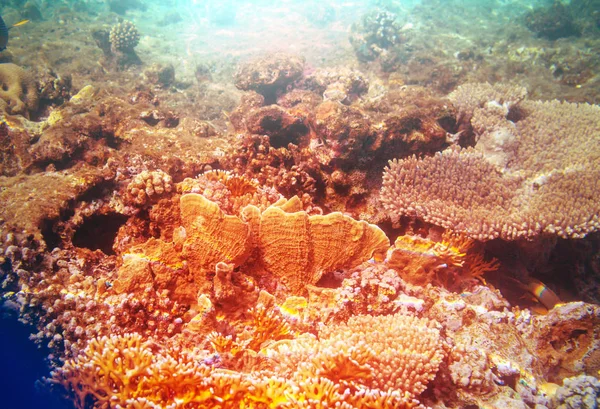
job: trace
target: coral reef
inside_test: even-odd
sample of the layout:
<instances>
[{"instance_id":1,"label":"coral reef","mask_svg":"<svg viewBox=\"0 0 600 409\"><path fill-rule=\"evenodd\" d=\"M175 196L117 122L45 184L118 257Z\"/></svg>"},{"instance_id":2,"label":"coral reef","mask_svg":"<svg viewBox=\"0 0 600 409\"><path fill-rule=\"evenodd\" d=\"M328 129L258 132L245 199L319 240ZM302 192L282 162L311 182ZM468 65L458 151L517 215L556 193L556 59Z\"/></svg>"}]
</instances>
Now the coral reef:
<instances>
[{"instance_id":1,"label":"coral reef","mask_svg":"<svg viewBox=\"0 0 600 409\"><path fill-rule=\"evenodd\" d=\"M36 22L11 28L9 47L0 54L0 230L0 305L2 315L29 325L32 342L46 350L51 373L44 383L79 408L487 408L544 409L597 406L600 345L599 297L600 261L598 145L600 88L600 18L598 0L548 2L425 0L418 2L302 2L275 8L271 2L181 2L99 1L30 2L4 1L1 15L9 25L28 17ZM22 381L17 389L1 384L4 407L43 407L23 402ZM5 350L22 361L18 347ZM19 371L2 368L12 378Z\"/></svg>"}]
</instances>

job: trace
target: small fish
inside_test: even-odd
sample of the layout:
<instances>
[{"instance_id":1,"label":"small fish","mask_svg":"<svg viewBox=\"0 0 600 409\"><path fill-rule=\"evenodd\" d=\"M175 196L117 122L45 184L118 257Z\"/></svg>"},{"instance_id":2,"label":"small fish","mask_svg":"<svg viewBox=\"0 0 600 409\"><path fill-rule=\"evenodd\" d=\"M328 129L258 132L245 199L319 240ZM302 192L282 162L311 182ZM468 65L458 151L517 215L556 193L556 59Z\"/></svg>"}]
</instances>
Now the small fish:
<instances>
[{"instance_id":1,"label":"small fish","mask_svg":"<svg viewBox=\"0 0 600 409\"><path fill-rule=\"evenodd\" d=\"M21 26L29 22L31 20L26 19L18 22L9 27L7 27L1 16L0 18L0 52L5 50L7 48L8 40L8 31L12 28L16 27Z\"/></svg>"}]
</instances>

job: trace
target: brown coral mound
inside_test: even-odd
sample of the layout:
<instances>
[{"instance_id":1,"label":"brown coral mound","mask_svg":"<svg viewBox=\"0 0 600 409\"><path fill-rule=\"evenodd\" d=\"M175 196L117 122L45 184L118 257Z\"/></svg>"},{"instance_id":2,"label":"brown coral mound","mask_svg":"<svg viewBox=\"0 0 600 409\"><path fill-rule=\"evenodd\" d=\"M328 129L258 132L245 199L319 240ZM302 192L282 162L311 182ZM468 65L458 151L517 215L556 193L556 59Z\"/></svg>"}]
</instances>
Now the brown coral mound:
<instances>
[{"instance_id":1,"label":"brown coral mound","mask_svg":"<svg viewBox=\"0 0 600 409\"><path fill-rule=\"evenodd\" d=\"M38 101L38 91L35 82L29 73L20 67L11 63L0 64L0 110L4 111L10 114L20 114L28 117L29 113L37 109Z\"/></svg>"},{"instance_id":2,"label":"brown coral mound","mask_svg":"<svg viewBox=\"0 0 600 409\"><path fill-rule=\"evenodd\" d=\"M586 104L574 104L556 101L542 102L524 101L515 108L510 103L491 100L482 107L472 107L468 101L461 110L465 114L473 113L471 122L479 133L479 140L475 148L462 149L454 148L420 160L415 157L391 161L384 175L380 199L382 206L395 221L402 215L418 217L426 221L467 235L478 240L532 238L542 234L553 234L562 237L580 238L600 228L600 205L596 197L600 189L600 145L596 140L600 132L600 107Z\"/></svg>"},{"instance_id":3,"label":"brown coral mound","mask_svg":"<svg viewBox=\"0 0 600 409\"><path fill-rule=\"evenodd\" d=\"M235 85L238 89L245 90L253 90L264 96L270 104L275 101L278 92L284 91L287 86L297 79L301 77L304 69L304 58L292 55L281 53L276 53L249 61L239 67L234 76Z\"/></svg>"}]
</instances>

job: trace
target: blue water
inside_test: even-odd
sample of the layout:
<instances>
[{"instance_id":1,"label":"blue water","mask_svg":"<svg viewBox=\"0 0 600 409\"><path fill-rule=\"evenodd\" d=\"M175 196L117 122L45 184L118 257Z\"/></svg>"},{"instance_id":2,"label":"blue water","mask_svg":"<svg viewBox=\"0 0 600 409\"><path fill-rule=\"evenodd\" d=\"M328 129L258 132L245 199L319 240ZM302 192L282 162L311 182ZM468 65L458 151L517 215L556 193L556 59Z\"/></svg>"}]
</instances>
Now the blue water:
<instances>
[{"instance_id":1,"label":"blue water","mask_svg":"<svg viewBox=\"0 0 600 409\"><path fill-rule=\"evenodd\" d=\"M48 376L49 369L46 361L49 351L44 348L39 348L29 340L30 333L35 332L35 328L21 324L12 316L2 316L0 320L0 405L3 409L64 409L73 408L70 403L62 400L58 394L51 393L37 382L43 377Z\"/></svg>"}]
</instances>

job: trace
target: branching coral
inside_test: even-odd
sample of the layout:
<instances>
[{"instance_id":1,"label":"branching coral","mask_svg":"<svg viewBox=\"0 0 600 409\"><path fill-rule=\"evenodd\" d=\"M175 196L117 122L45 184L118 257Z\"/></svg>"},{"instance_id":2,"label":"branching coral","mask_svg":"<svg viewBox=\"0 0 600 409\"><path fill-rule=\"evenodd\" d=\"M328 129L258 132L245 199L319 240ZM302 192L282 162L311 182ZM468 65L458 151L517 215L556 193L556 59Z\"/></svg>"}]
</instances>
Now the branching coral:
<instances>
[{"instance_id":1,"label":"branching coral","mask_svg":"<svg viewBox=\"0 0 600 409\"><path fill-rule=\"evenodd\" d=\"M127 334L123 336L104 337L92 340L81 355L66 362L64 366L53 373L52 381L62 385L74 396L77 408L82 409L92 405L96 408L122 407L166 407L173 405L202 408L225 407L236 407L230 403L238 401L251 389L249 383L243 380L241 375L230 371L216 371L205 365L198 364L194 356L178 350L161 349L155 352L150 341L144 341L142 337L136 334Z\"/></svg>"},{"instance_id":2,"label":"branching coral","mask_svg":"<svg viewBox=\"0 0 600 409\"><path fill-rule=\"evenodd\" d=\"M486 110L471 106L473 102L465 102L461 112L474 112L471 123L479 117L480 137L475 149L450 149L431 157L391 161L384 175L380 201L383 209L395 220L404 215L422 218L426 221L467 235L477 240L531 238L544 234L552 234L562 237L580 238L600 228L599 207L596 195L600 188L600 151L595 140L600 132L600 107L583 104L572 104L558 101L540 102L523 101L517 109L510 109L508 102L488 101Z\"/></svg>"}]
</instances>

